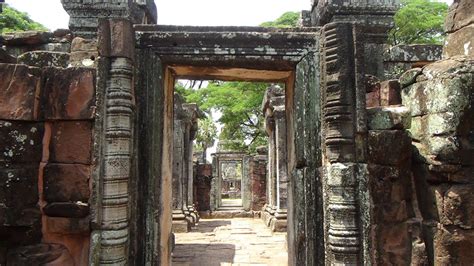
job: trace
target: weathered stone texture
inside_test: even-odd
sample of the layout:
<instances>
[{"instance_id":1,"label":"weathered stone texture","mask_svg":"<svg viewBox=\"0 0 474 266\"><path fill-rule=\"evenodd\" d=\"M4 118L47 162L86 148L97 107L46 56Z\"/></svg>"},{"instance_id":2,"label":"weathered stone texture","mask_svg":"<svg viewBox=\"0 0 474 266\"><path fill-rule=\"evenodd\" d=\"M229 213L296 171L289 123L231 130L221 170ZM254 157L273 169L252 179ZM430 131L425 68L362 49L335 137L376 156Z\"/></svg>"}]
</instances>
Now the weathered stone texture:
<instances>
[{"instance_id":1,"label":"weathered stone texture","mask_svg":"<svg viewBox=\"0 0 474 266\"><path fill-rule=\"evenodd\" d=\"M90 121L59 121L53 123L52 127L50 147L50 156L49 158L50 162L59 163L70 163L91 164L92 134L93 123Z\"/></svg>"},{"instance_id":2,"label":"weathered stone texture","mask_svg":"<svg viewBox=\"0 0 474 266\"><path fill-rule=\"evenodd\" d=\"M415 186L414 190L422 220L422 237L426 245L427 262L436 265L460 265L471 264L474 259L472 252L474 245L474 212L473 205L474 199L472 195L474 179L474 139L472 133L474 129L474 62L472 58L472 42L473 30L472 1L458 0L452 5L446 23L448 35L443 55L447 59L430 64L410 73L406 73L399 79L402 86L402 102L410 111L412 122L409 131L413 140L413 153L414 157L412 171Z\"/></svg>"},{"instance_id":3,"label":"weathered stone texture","mask_svg":"<svg viewBox=\"0 0 474 266\"><path fill-rule=\"evenodd\" d=\"M16 248L9 251L7 257L8 265L31 265L31 264L56 266L63 265L74 265L74 261L71 255L66 247L62 245L58 244L52 244L47 243L43 244L39 244L30 246Z\"/></svg>"},{"instance_id":4,"label":"weathered stone texture","mask_svg":"<svg viewBox=\"0 0 474 266\"><path fill-rule=\"evenodd\" d=\"M90 196L89 185L89 179L91 175L91 170L90 166L78 164L56 164L50 163L45 167L44 174L44 180L45 184L44 191L44 197L47 202L77 202L75 201L87 202Z\"/></svg>"},{"instance_id":5,"label":"weathered stone texture","mask_svg":"<svg viewBox=\"0 0 474 266\"><path fill-rule=\"evenodd\" d=\"M412 124L410 130L413 138L420 141L419 151L425 158L439 160L451 164L474 165L474 145L471 135L473 114L472 109L474 99L472 89L474 85L474 74L473 61L464 59L449 59L426 66L420 74L425 76L426 80L405 86L402 93L403 104L411 110Z\"/></svg>"},{"instance_id":6,"label":"weathered stone texture","mask_svg":"<svg viewBox=\"0 0 474 266\"><path fill-rule=\"evenodd\" d=\"M33 52L28 52L21 55L17 59L19 64L23 64L36 67L57 67L66 68L69 63L69 53L61 52L37 51L31 51Z\"/></svg>"},{"instance_id":7,"label":"weathered stone texture","mask_svg":"<svg viewBox=\"0 0 474 266\"><path fill-rule=\"evenodd\" d=\"M47 204L43 209L43 211L47 216L54 217L62 217L81 218L86 217L89 213L90 207L87 203L77 202L55 202Z\"/></svg>"},{"instance_id":8,"label":"weathered stone texture","mask_svg":"<svg viewBox=\"0 0 474 266\"><path fill-rule=\"evenodd\" d=\"M5 168L1 167L0 174L0 227L6 226L25 227L30 227L39 222L40 216L40 212L38 204L38 179L37 181L39 163L35 166L16 165Z\"/></svg>"},{"instance_id":9,"label":"weathered stone texture","mask_svg":"<svg viewBox=\"0 0 474 266\"><path fill-rule=\"evenodd\" d=\"M42 144L44 128L43 123L16 121L4 121L0 120L0 165L5 166L11 163L37 163L38 165L41 160L43 147Z\"/></svg>"},{"instance_id":10,"label":"weathered stone texture","mask_svg":"<svg viewBox=\"0 0 474 266\"><path fill-rule=\"evenodd\" d=\"M398 79L402 73L412 68L417 68L436 61L441 60L443 49L442 45L416 44L409 45L397 45L385 50L384 57L384 77L387 79Z\"/></svg>"},{"instance_id":11,"label":"weathered stone texture","mask_svg":"<svg viewBox=\"0 0 474 266\"><path fill-rule=\"evenodd\" d=\"M6 64L0 64L0 119L17 120L32 120L37 119L38 111L37 92L39 94L41 78L41 69L30 67L24 65Z\"/></svg>"},{"instance_id":12,"label":"weathered stone texture","mask_svg":"<svg viewBox=\"0 0 474 266\"><path fill-rule=\"evenodd\" d=\"M99 55L98 51L98 47L97 40L93 39L86 39L77 37L72 40L71 47L70 61L71 65L81 67L88 67L97 66L97 60Z\"/></svg>"},{"instance_id":13,"label":"weathered stone texture","mask_svg":"<svg viewBox=\"0 0 474 266\"><path fill-rule=\"evenodd\" d=\"M196 167L194 179L195 195L194 200L196 208L199 212L202 212L211 210L210 202L211 196L211 179L213 178L212 173L212 164L198 164Z\"/></svg>"},{"instance_id":14,"label":"weathered stone texture","mask_svg":"<svg viewBox=\"0 0 474 266\"><path fill-rule=\"evenodd\" d=\"M443 58L450 58L454 56L461 56L474 57L474 44L473 40L474 36L474 16L472 15L474 12L474 4L468 0L455 0L451 6L448 13L445 24L445 29L448 34L443 52Z\"/></svg>"},{"instance_id":15,"label":"weathered stone texture","mask_svg":"<svg viewBox=\"0 0 474 266\"><path fill-rule=\"evenodd\" d=\"M88 68L69 68L65 69L51 68L47 68L44 73L45 77L41 98L42 118L50 120L54 120L58 119L63 120L92 119L94 115L95 83L95 70Z\"/></svg>"}]
</instances>

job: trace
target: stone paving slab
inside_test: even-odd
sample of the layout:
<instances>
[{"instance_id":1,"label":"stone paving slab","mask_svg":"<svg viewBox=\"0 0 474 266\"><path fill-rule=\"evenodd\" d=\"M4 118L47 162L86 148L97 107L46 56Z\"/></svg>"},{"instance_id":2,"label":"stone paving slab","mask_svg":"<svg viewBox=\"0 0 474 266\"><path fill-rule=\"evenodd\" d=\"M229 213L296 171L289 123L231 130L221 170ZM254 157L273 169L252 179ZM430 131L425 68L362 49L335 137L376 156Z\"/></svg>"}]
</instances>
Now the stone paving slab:
<instances>
[{"instance_id":1,"label":"stone paving slab","mask_svg":"<svg viewBox=\"0 0 474 266\"><path fill-rule=\"evenodd\" d=\"M201 219L198 226L187 233L175 233L176 245L173 254L173 265L184 266L236 266L240 265L244 266L287 266L288 257L287 252L285 248L286 244L286 233L273 233L263 223L261 219L245 218L235 218L231 219Z\"/></svg>"}]
</instances>

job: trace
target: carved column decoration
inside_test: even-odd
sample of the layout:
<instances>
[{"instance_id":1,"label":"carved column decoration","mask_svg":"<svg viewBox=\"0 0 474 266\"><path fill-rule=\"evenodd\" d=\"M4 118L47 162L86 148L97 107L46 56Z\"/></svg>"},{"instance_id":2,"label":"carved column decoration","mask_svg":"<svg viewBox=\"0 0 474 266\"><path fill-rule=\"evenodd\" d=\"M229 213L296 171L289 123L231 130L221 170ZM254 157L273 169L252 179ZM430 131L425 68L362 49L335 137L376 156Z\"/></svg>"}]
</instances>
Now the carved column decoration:
<instances>
[{"instance_id":1,"label":"carved column decoration","mask_svg":"<svg viewBox=\"0 0 474 266\"><path fill-rule=\"evenodd\" d=\"M129 217L128 196L128 189L130 174L131 142L131 136L132 126L131 117L134 109L134 105L132 101L132 64L130 60L126 58L113 58L111 64L110 74L106 94L105 141L104 154L104 164L102 189L101 250L100 263L103 264L127 263L128 255L127 245L128 239L128 221Z\"/></svg>"},{"instance_id":2,"label":"carved column decoration","mask_svg":"<svg viewBox=\"0 0 474 266\"><path fill-rule=\"evenodd\" d=\"M327 196L326 225L328 245L327 243L327 251L329 263L335 265L348 264L353 265L360 264L361 236L359 225L360 216L358 210L356 186L357 188L356 175L357 163L356 142L356 100L355 59L353 32L353 25L348 23L332 23L324 26L322 33L322 63L321 67L322 83L324 136L327 176L326 186Z\"/></svg>"},{"instance_id":3,"label":"carved column decoration","mask_svg":"<svg viewBox=\"0 0 474 266\"><path fill-rule=\"evenodd\" d=\"M118 20L106 20L101 22L99 49L102 57L109 58L110 67L106 83L104 123L105 139L102 151L103 155L100 185L101 192L98 227L100 237L98 251L98 264L128 265L129 224L129 186L131 171L132 134L133 130L132 117L135 107L133 99L132 79L133 71L133 50L126 49L129 45L116 46L112 47L111 43L127 43L133 35L133 30L130 21L117 19Z\"/></svg>"}]
</instances>

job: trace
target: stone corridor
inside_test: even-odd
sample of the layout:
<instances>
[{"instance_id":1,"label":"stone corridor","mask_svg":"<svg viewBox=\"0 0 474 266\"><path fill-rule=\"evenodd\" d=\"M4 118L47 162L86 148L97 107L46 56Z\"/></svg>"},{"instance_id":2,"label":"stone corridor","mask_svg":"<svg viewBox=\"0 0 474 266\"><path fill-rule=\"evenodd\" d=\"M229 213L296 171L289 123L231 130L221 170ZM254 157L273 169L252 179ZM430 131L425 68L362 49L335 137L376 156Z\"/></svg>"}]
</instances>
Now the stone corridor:
<instances>
[{"instance_id":1,"label":"stone corridor","mask_svg":"<svg viewBox=\"0 0 474 266\"><path fill-rule=\"evenodd\" d=\"M212 266L216 265L220 266L241 265L287 265L286 237L286 233L271 233L270 229L266 227L260 219L244 218L236 218L232 219L201 219L198 226L188 233L175 233L176 244L173 254L173 265L184 266Z\"/></svg>"}]
</instances>

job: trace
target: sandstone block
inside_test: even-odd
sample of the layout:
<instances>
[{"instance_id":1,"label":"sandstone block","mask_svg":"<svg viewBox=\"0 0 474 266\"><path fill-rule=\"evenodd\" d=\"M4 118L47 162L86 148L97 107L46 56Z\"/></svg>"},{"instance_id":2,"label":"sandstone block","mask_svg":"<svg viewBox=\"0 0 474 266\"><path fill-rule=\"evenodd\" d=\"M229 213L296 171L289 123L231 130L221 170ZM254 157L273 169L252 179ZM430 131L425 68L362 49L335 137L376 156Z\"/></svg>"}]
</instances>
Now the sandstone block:
<instances>
[{"instance_id":1,"label":"sandstone block","mask_svg":"<svg viewBox=\"0 0 474 266\"><path fill-rule=\"evenodd\" d=\"M92 131L93 125L91 121L60 121L52 123L52 131L50 147L50 162L59 163L70 163L91 164L92 135Z\"/></svg>"},{"instance_id":2,"label":"sandstone block","mask_svg":"<svg viewBox=\"0 0 474 266\"><path fill-rule=\"evenodd\" d=\"M39 69L30 67L24 65L8 64L0 64L0 119L17 120L33 120L37 119L38 105L36 98L40 90L41 74Z\"/></svg>"},{"instance_id":3,"label":"sandstone block","mask_svg":"<svg viewBox=\"0 0 474 266\"><path fill-rule=\"evenodd\" d=\"M71 46L71 50L70 61L73 66L84 67L89 67L96 66L97 62L96 60L99 56L98 52L97 41L95 40L84 39L80 37L77 37L72 40Z\"/></svg>"},{"instance_id":4,"label":"sandstone block","mask_svg":"<svg viewBox=\"0 0 474 266\"><path fill-rule=\"evenodd\" d=\"M74 218L54 217L50 217L46 216L44 220L46 229L48 233L65 234L82 234L86 233L87 234L90 230L90 221L89 217L81 218Z\"/></svg>"},{"instance_id":5,"label":"sandstone block","mask_svg":"<svg viewBox=\"0 0 474 266\"><path fill-rule=\"evenodd\" d=\"M44 125L41 123L15 121L9 122L0 120L0 165L3 165L11 163L40 163L42 156L42 151L43 147L42 142L44 129Z\"/></svg>"},{"instance_id":6,"label":"sandstone block","mask_svg":"<svg viewBox=\"0 0 474 266\"><path fill-rule=\"evenodd\" d=\"M135 48L134 47L134 32L132 24L129 20L123 19L112 19L110 20L104 20L100 21L99 26L99 48L101 56L112 57L125 57L133 60Z\"/></svg>"},{"instance_id":7,"label":"sandstone block","mask_svg":"<svg viewBox=\"0 0 474 266\"><path fill-rule=\"evenodd\" d=\"M44 170L44 193L45 199L48 203L57 202L77 202L75 201L87 202L90 196L89 185L89 179L91 176L91 167L86 165L76 164L48 164Z\"/></svg>"},{"instance_id":8,"label":"sandstone block","mask_svg":"<svg viewBox=\"0 0 474 266\"><path fill-rule=\"evenodd\" d=\"M447 190L443 196L443 212L440 216L441 223L445 225L455 225L460 226L464 228L474 228L474 192L474 185L470 184L466 184L464 185L453 185Z\"/></svg>"},{"instance_id":9,"label":"sandstone block","mask_svg":"<svg viewBox=\"0 0 474 266\"><path fill-rule=\"evenodd\" d=\"M378 258L377 265L410 265L412 243L410 234L408 230L409 229L407 223L399 223L397 224L377 224L377 236L375 236L378 254Z\"/></svg>"},{"instance_id":10,"label":"sandstone block","mask_svg":"<svg viewBox=\"0 0 474 266\"><path fill-rule=\"evenodd\" d=\"M400 86L403 88L408 86L412 84L416 81L416 77L422 73L422 69L420 68L414 68L412 69L411 69L402 74L399 79Z\"/></svg>"},{"instance_id":11,"label":"sandstone block","mask_svg":"<svg viewBox=\"0 0 474 266\"><path fill-rule=\"evenodd\" d=\"M368 162L376 164L397 166L409 161L411 157L411 139L405 131L399 130L370 130L368 136Z\"/></svg>"},{"instance_id":12,"label":"sandstone block","mask_svg":"<svg viewBox=\"0 0 474 266\"><path fill-rule=\"evenodd\" d=\"M379 130L402 129L406 129L410 128L411 122L411 117L408 108L401 106L395 107L383 107L367 108L368 128L372 130Z\"/></svg>"},{"instance_id":13,"label":"sandstone block","mask_svg":"<svg viewBox=\"0 0 474 266\"><path fill-rule=\"evenodd\" d=\"M474 12L474 3L469 0L455 0L450 7L446 19L445 24L445 28L446 32L452 32L461 29L461 28L474 23L474 16L472 15Z\"/></svg>"},{"instance_id":14,"label":"sandstone block","mask_svg":"<svg viewBox=\"0 0 474 266\"><path fill-rule=\"evenodd\" d=\"M17 46L28 45L35 45L47 43L53 36L54 35L50 32L38 31L25 31L21 32L17 32L9 33L3 35L5 45Z\"/></svg>"},{"instance_id":15,"label":"sandstone block","mask_svg":"<svg viewBox=\"0 0 474 266\"><path fill-rule=\"evenodd\" d=\"M410 199L411 195L410 178L408 169L401 169L396 167L368 164L369 180L369 186L372 199L375 204L383 204L398 203Z\"/></svg>"},{"instance_id":16,"label":"sandstone block","mask_svg":"<svg viewBox=\"0 0 474 266\"><path fill-rule=\"evenodd\" d=\"M17 61L15 57L7 53L5 49L0 48L0 63L12 64L16 64Z\"/></svg>"},{"instance_id":17,"label":"sandstone block","mask_svg":"<svg viewBox=\"0 0 474 266\"><path fill-rule=\"evenodd\" d=\"M37 51L33 51L22 54L18 58L18 63L36 67L57 67L66 68L69 63L69 53L59 52Z\"/></svg>"},{"instance_id":18,"label":"sandstone block","mask_svg":"<svg viewBox=\"0 0 474 266\"><path fill-rule=\"evenodd\" d=\"M44 72L44 85L41 98L42 118L49 120L75 120L92 119L94 115L95 103L95 70L88 68L69 68L65 69L53 68L47 68Z\"/></svg>"},{"instance_id":19,"label":"sandstone block","mask_svg":"<svg viewBox=\"0 0 474 266\"><path fill-rule=\"evenodd\" d=\"M400 83L396 80L387 80L389 81L385 81L381 82L380 87L380 105L385 106L393 105L397 105L401 104L401 92Z\"/></svg>"},{"instance_id":20,"label":"sandstone block","mask_svg":"<svg viewBox=\"0 0 474 266\"><path fill-rule=\"evenodd\" d=\"M46 205L43 209L43 212L47 215L51 217L60 217L79 218L83 218L89 215L90 209L89 205L86 203L82 203L78 202L74 203L70 202L55 202Z\"/></svg>"},{"instance_id":21,"label":"sandstone block","mask_svg":"<svg viewBox=\"0 0 474 266\"><path fill-rule=\"evenodd\" d=\"M0 215L0 225L15 226L32 226L39 222L41 214L37 204L39 199L38 190L38 173L39 163L34 166L16 165L5 168L0 168Z\"/></svg>"},{"instance_id":22,"label":"sandstone block","mask_svg":"<svg viewBox=\"0 0 474 266\"><path fill-rule=\"evenodd\" d=\"M74 262L67 248L62 245L58 244L48 244L44 243L30 246L24 246L12 249L8 253L7 257L8 265L48 265L52 266L67 265L74 265Z\"/></svg>"},{"instance_id":23,"label":"sandstone block","mask_svg":"<svg viewBox=\"0 0 474 266\"><path fill-rule=\"evenodd\" d=\"M456 56L461 56L474 57L474 24L471 24L452 33L448 34L443 51L443 58L450 58Z\"/></svg>"},{"instance_id":24,"label":"sandstone block","mask_svg":"<svg viewBox=\"0 0 474 266\"><path fill-rule=\"evenodd\" d=\"M381 105L380 102L380 91L378 90L374 91L373 91L366 94L366 107L377 107Z\"/></svg>"},{"instance_id":25,"label":"sandstone block","mask_svg":"<svg viewBox=\"0 0 474 266\"><path fill-rule=\"evenodd\" d=\"M418 116L428 114L452 112L455 115L459 114L468 107L471 101L469 97L471 89L473 85L473 74L464 74L466 75L454 76L447 78L438 78L419 83L416 83L403 89L402 94L402 103L409 108L412 116Z\"/></svg>"},{"instance_id":26,"label":"sandstone block","mask_svg":"<svg viewBox=\"0 0 474 266\"><path fill-rule=\"evenodd\" d=\"M434 240L434 259L437 265L470 265L474 260L474 239L474 229L462 229L458 227L448 226L439 226L435 229Z\"/></svg>"}]
</instances>

